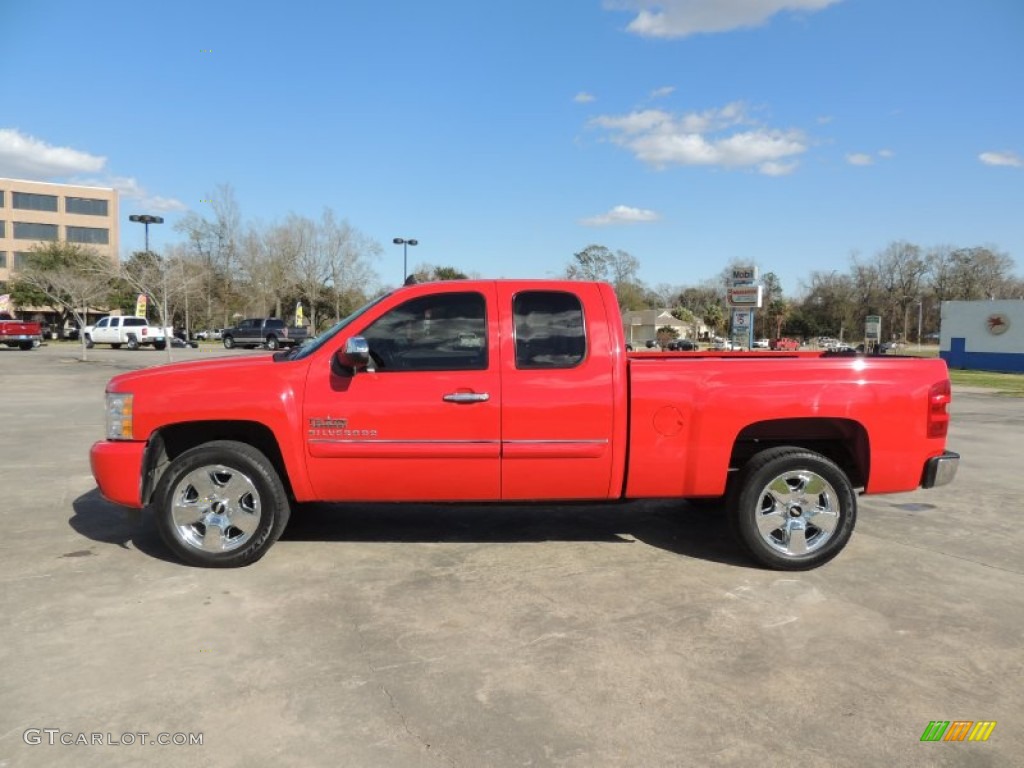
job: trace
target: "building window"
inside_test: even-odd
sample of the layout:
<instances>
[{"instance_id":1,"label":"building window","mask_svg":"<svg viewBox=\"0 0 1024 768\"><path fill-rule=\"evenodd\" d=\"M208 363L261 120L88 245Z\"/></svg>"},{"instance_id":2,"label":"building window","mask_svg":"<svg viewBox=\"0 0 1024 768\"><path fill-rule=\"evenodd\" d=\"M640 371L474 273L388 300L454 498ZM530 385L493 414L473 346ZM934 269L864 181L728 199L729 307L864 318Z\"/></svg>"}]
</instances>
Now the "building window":
<instances>
[{"instance_id":1,"label":"building window","mask_svg":"<svg viewBox=\"0 0 1024 768\"><path fill-rule=\"evenodd\" d=\"M69 213L102 216L108 216L108 200L72 197L65 197L65 212Z\"/></svg>"},{"instance_id":2,"label":"building window","mask_svg":"<svg viewBox=\"0 0 1024 768\"><path fill-rule=\"evenodd\" d=\"M33 255L32 252L14 252L13 259L12 268L16 270L24 267L29 257Z\"/></svg>"},{"instance_id":3,"label":"building window","mask_svg":"<svg viewBox=\"0 0 1024 768\"><path fill-rule=\"evenodd\" d=\"M3 269L7 267L7 253L3 251L0 251L0 269Z\"/></svg>"},{"instance_id":4,"label":"building window","mask_svg":"<svg viewBox=\"0 0 1024 768\"><path fill-rule=\"evenodd\" d=\"M0 237L4 237L6 236L5 231L5 221L1 220L0 221Z\"/></svg>"},{"instance_id":5,"label":"building window","mask_svg":"<svg viewBox=\"0 0 1024 768\"><path fill-rule=\"evenodd\" d=\"M27 222L14 222L13 227L13 235L14 239L45 241L58 241L58 227L54 224L47 224Z\"/></svg>"},{"instance_id":6,"label":"building window","mask_svg":"<svg viewBox=\"0 0 1024 768\"><path fill-rule=\"evenodd\" d=\"M0 208L4 207L5 193L3 190L0 190Z\"/></svg>"},{"instance_id":7,"label":"building window","mask_svg":"<svg viewBox=\"0 0 1024 768\"><path fill-rule=\"evenodd\" d=\"M109 230L105 228L94 228L88 227L66 226L66 241L76 243L99 244L105 245L109 243Z\"/></svg>"},{"instance_id":8,"label":"building window","mask_svg":"<svg viewBox=\"0 0 1024 768\"><path fill-rule=\"evenodd\" d=\"M28 193L14 191L12 194L12 207L16 209L58 212L57 196L53 195L49 195Z\"/></svg>"},{"instance_id":9,"label":"building window","mask_svg":"<svg viewBox=\"0 0 1024 768\"><path fill-rule=\"evenodd\" d=\"M516 367L520 369L570 368L580 364L585 357L586 347L583 312L579 299L574 294L552 291L526 291L516 295L513 300L513 314L515 331Z\"/></svg>"}]
</instances>

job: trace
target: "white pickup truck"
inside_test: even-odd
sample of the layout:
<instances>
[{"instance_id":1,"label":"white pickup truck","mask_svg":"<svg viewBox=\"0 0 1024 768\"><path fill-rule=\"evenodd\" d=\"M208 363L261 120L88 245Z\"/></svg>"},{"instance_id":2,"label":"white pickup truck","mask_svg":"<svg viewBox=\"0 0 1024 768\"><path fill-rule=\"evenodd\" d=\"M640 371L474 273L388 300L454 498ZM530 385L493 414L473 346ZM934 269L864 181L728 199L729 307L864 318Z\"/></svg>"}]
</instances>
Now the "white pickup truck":
<instances>
[{"instance_id":1,"label":"white pickup truck","mask_svg":"<svg viewBox=\"0 0 1024 768\"><path fill-rule=\"evenodd\" d=\"M145 345L152 346L158 350L165 349L167 342L167 336L162 328L150 326L146 318L133 316L111 316L100 319L94 326L85 327L85 343L87 348L91 348L96 344L110 344L112 348L117 349L124 345L133 350Z\"/></svg>"}]
</instances>

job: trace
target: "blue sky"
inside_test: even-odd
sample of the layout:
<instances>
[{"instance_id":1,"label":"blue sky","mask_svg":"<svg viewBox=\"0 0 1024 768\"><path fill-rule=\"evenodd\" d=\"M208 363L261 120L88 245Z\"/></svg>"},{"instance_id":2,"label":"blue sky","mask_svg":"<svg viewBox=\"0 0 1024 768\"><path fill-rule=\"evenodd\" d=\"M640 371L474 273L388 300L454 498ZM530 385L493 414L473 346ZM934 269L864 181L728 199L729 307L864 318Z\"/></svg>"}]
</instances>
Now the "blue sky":
<instances>
[{"instance_id":1,"label":"blue sky","mask_svg":"<svg viewBox=\"0 0 1024 768\"><path fill-rule=\"evenodd\" d=\"M852 253L868 259L895 239L923 245L995 245L1024 268L1024 6L1019 0L529 0L517 2L450 0L137 3L1 0L0 19L0 176L99 183L121 189L122 251L142 248L142 228L127 223L129 213L161 213L168 222L151 233L154 249L180 238L170 226L188 209L212 215L206 202L219 184L231 183L245 220L270 223L292 212L317 218L325 205L385 247L376 269L386 285L402 280L401 250L392 237L416 237L409 261L450 265L488 277L541 277L559 274L575 252L594 242L637 256L646 283L696 284L738 259L777 273L791 297L810 270L847 270Z\"/></svg>"}]
</instances>

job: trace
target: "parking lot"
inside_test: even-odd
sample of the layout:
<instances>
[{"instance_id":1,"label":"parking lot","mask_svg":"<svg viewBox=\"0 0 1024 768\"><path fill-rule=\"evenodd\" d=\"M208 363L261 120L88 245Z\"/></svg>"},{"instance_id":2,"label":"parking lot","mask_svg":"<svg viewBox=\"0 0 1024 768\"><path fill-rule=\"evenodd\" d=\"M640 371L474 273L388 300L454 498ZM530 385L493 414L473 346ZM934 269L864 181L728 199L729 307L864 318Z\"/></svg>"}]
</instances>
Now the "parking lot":
<instances>
[{"instance_id":1,"label":"parking lot","mask_svg":"<svg viewBox=\"0 0 1024 768\"><path fill-rule=\"evenodd\" d=\"M84 363L76 346L51 344L30 352L0 349L0 491L3 495L0 767L31 766L538 766L1020 766L1024 748L1024 538L1021 525L1023 400L955 389L950 447L964 455L956 482L936 490L862 499L857 533L837 560L813 572L787 574L760 570L739 555L720 514L668 502L533 507L322 505L296 511L284 536L263 560L249 568L225 571L190 568L171 560L148 517L110 505L98 496L88 466L88 447L103 434L103 385L117 372L166 361L165 352L93 349ZM987 742L921 743L922 732L932 720L997 721ZM212 346L172 352L175 360L257 353ZM202 744L151 745L157 734L202 734Z\"/></svg>"}]
</instances>

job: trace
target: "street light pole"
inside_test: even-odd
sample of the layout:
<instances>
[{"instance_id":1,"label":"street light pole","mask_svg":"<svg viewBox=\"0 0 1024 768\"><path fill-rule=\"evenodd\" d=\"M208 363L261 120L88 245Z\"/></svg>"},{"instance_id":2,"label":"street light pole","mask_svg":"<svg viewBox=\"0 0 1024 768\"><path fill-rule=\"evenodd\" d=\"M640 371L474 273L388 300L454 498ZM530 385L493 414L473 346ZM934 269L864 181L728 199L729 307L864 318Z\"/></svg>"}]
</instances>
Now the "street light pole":
<instances>
[{"instance_id":1,"label":"street light pole","mask_svg":"<svg viewBox=\"0 0 1024 768\"><path fill-rule=\"evenodd\" d=\"M918 299L918 318L917 341L918 350L920 350L922 342L921 336L922 332L923 299L924 298Z\"/></svg>"},{"instance_id":2,"label":"street light pole","mask_svg":"<svg viewBox=\"0 0 1024 768\"><path fill-rule=\"evenodd\" d=\"M162 330L165 336L166 346L168 361L171 361L171 339L167 337L167 274L166 265L163 265L162 271L163 293L163 307L162 318L163 326ZM145 249L147 254L150 254L148 229L150 224L160 224L164 223L164 219L159 216L144 214L146 215L129 215L130 222L143 223L145 228Z\"/></svg>"},{"instance_id":3,"label":"street light pole","mask_svg":"<svg viewBox=\"0 0 1024 768\"><path fill-rule=\"evenodd\" d=\"M407 246L415 246L419 244L417 239L393 238L393 244L404 246L403 247L403 283L408 278L407 259Z\"/></svg>"}]
</instances>

